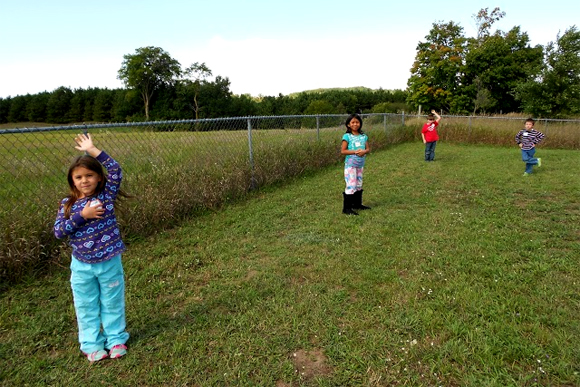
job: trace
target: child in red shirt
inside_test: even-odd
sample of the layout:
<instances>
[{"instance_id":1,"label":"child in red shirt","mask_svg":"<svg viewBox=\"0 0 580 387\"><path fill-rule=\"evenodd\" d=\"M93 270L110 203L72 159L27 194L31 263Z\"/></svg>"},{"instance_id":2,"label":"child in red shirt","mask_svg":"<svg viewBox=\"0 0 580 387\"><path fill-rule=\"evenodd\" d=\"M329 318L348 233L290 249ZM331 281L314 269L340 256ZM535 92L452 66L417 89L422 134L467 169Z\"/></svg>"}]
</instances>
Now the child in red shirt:
<instances>
[{"instance_id":1,"label":"child in red shirt","mask_svg":"<svg viewBox=\"0 0 580 387\"><path fill-rule=\"evenodd\" d=\"M423 141L425 145L425 161L433 161L435 156L435 150L436 144L439 139L437 129L437 127L441 118L436 112L435 110L431 110L431 114L427 116L428 122L424 124L421 133Z\"/></svg>"}]
</instances>

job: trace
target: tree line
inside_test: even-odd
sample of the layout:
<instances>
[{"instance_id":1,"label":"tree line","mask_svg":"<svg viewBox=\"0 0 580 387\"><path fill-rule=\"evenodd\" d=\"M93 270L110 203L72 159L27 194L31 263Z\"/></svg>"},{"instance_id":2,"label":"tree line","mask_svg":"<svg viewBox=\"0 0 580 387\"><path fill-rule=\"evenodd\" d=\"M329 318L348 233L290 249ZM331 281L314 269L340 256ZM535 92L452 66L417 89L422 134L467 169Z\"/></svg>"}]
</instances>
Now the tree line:
<instances>
[{"instance_id":1,"label":"tree line","mask_svg":"<svg viewBox=\"0 0 580 387\"><path fill-rule=\"evenodd\" d=\"M0 98L0 123L19 122L43 122L59 124L98 122L115 122L157 120L173 120L228 117L321 114L337 114L353 112L397 112L406 109L407 92L400 90L374 90L362 87L343 89L326 89L309 91L288 95L252 97L248 95L234 95L230 90L230 82L227 77L217 76L211 81L212 71L203 63L195 63L182 70L179 63L160 47L142 47L133 54L126 55L118 73L127 88L111 89L92 88L72 90L63 86L51 92L4 98Z\"/></svg>"},{"instance_id":2,"label":"tree line","mask_svg":"<svg viewBox=\"0 0 580 387\"><path fill-rule=\"evenodd\" d=\"M406 109L406 92L399 90L375 90L363 88L324 90L313 92L307 91L291 95L286 95L253 97L246 95L233 95L229 89L229 80L218 76L214 81L206 81L201 84L196 98L190 97L179 86L159 88L151 100L150 120L178 120L182 119L254 116L320 114L337 114L353 112L399 112ZM60 87L51 92L4 98L0 98L0 123L43 122L54 124L68 124L72 123L146 121L143 102L135 91L130 89L82 88L72 90L67 87Z\"/></svg>"},{"instance_id":3,"label":"tree line","mask_svg":"<svg viewBox=\"0 0 580 387\"><path fill-rule=\"evenodd\" d=\"M540 45L531 48L528 35L517 26L506 32L498 30L491 34L492 25L506 15L497 7L490 11L486 7L473 16L477 26L477 36L469 38L464 35L463 28L452 21L448 22L434 23L424 42L418 43L416 56L407 85L408 103L414 108L422 105L442 111L460 114L524 112L537 117L562 118L580 115L580 33L574 25L544 47Z\"/></svg>"}]
</instances>

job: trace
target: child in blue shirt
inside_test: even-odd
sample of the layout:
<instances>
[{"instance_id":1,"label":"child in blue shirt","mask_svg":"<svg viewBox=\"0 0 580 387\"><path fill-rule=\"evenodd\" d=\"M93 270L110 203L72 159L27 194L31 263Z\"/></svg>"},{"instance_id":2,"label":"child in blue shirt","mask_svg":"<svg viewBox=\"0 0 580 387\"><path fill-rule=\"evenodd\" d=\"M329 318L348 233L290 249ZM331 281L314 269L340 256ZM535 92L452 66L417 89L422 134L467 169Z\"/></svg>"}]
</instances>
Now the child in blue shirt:
<instances>
[{"instance_id":1,"label":"child in blue shirt","mask_svg":"<svg viewBox=\"0 0 580 387\"><path fill-rule=\"evenodd\" d=\"M67 177L71 194L61 201L54 227L54 234L59 239L67 237L72 248L71 273L71 285L78 325L80 349L92 363L106 358L118 358L124 356L127 350L126 343L129 337L126 327L125 312L125 293L124 273L121 260L121 253L125 251L125 246L121 238L115 214L115 205L118 195L127 196L120 189L122 174L119 164L103 151L95 147L90 134L79 134L75 139L78 151L85 151L87 155L79 156L70 167ZM108 170L105 177L103 166Z\"/></svg>"},{"instance_id":2,"label":"child in blue shirt","mask_svg":"<svg viewBox=\"0 0 580 387\"><path fill-rule=\"evenodd\" d=\"M345 161L344 176L346 184L346 188L343 194L343 213L349 215L359 215L354 209L364 210L370 208L362 204L362 188L365 157L370 151L367 135L363 133L362 128L363 123L361 117L357 114L350 114L345 123L347 129L342 138L341 149L341 154L346 156Z\"/></svg>"}]
</instances>

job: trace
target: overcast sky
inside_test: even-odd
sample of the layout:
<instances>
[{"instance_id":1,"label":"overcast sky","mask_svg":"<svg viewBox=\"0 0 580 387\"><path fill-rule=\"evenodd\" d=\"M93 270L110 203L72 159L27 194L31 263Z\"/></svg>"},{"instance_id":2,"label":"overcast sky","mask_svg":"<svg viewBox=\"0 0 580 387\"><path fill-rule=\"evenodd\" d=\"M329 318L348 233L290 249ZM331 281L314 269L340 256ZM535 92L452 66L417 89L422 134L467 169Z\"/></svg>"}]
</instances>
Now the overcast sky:
<instances>
[{"instance_id":1,"label":"overcast sky","mask_svg":"<svg viewBox=\"0 0 580 387\"><path fill-rule=\"evenodd\" d=\"M579 0L534 2L515 0L476 3L465 1L436 1L390 2L386 0L299 0L287 1L265 0L155 0L103 0L99 1L57 0L0 0L0 98L51 91L61 86L76 88L119 88L124 86L116 77L125 54L133 54L138 47L159 46L185 68L195 62L205 62L215 75L229 78L233 94L268 95L286 94L319 88L364 86L375 89L405 89L418 43L424 40L434 23L454 21L463 27L466 37L476 36L476 28L473 16L481 9L499 6L507 15L493 26L506 32L517 25L530 36L532 46L556 40L558 34L580 22L580 4Z\"/></svg>"}]
</instances>

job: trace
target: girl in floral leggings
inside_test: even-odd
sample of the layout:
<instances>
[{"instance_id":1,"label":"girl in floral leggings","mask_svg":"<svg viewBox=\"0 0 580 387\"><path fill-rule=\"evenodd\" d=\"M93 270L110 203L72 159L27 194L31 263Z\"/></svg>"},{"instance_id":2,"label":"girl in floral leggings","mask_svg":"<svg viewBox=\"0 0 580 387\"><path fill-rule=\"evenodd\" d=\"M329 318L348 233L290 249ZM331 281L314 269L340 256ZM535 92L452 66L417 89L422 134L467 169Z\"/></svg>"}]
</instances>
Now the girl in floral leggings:
<instances>
[{"instance_id":1,"label":"girl in floral leggings","mask_svg":"<svg viewBox=\"0 0 580 387\"><path fill-rule=\"evenodd\" d=\"M371 208L362 204L362 192L363 174L366 155L371 151L368 142L368 136L362 132L363 123L361 117L357 114L350 114L345 123L347 129L342 138L341 154L346 155L344 173L346 188L343 194L343 213L349 215L358 215L355 209L362 210Z\"/></svg>"}]
</instances>

